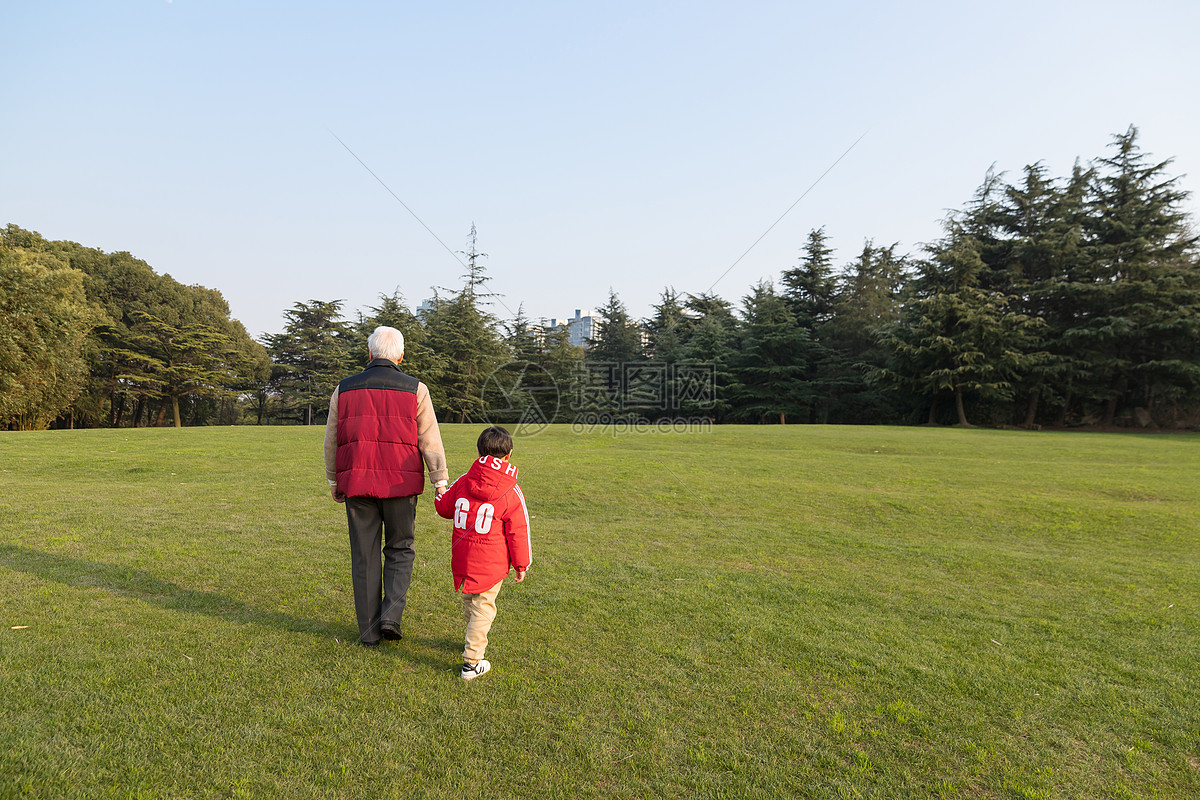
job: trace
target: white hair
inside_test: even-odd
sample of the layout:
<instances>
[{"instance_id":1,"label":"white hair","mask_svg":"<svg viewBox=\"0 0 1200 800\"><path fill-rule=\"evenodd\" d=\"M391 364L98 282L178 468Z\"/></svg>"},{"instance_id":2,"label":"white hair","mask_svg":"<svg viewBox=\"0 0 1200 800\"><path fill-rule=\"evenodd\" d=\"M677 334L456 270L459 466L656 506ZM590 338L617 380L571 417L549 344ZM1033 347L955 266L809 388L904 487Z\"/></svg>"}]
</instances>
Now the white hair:
<instances>
[{"instance_id":1,"label":"white hair","mask_svg":"<svg viewBox=\"0 0 1200 800\"><path fill-rule=\"evenodd\" d=\"M368 338L367 343L372 357L385 359L397 362L403 357L405 344L403 334L398 330L392 327L380 326L373 331Z\"/></svg>"}]
</instances>

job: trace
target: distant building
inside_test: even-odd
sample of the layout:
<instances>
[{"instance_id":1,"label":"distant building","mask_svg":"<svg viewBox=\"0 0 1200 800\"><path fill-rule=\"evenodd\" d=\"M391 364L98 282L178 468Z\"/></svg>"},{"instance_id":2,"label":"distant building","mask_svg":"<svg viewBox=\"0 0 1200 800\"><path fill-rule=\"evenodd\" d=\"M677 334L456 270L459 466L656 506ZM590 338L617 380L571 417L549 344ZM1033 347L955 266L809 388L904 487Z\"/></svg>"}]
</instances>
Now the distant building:
<instances>
[{"instance_id":1,"label":"distant building","mask_svg":"<svg viewBox=\"0 0 1200 800\"><path fill-rule=\"evenodd\" d=\"M590 346L590 339L595 338L597 325L599 318L593 310L587 310L575 309L574 317L565 319L553 318L549 321L548 328L565 327L568 331L568 340L571 345L586 348Z\"/></svg>"},{"instance_id":2,"label":"distant building","mask_svg":"<svg viewBox=\"0 0 1200 800\"><path fill-rule=\"evenodd\" d=\"M419 319L423 320L431 313L435 310L435 305L434 300L431 298L422 302L416 309L415 314Z\"/></svg>"}]
</instances>

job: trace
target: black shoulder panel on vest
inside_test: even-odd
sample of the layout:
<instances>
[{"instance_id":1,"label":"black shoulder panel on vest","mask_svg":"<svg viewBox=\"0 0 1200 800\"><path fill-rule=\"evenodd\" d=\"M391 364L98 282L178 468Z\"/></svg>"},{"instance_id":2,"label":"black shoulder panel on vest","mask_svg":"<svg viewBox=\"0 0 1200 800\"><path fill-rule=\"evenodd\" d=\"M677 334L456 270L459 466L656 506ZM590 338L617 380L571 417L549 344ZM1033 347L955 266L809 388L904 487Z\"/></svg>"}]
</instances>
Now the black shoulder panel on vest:
<instances>
[{"instance_id":1,"label":"black shoulder panel on vest","mask_svg":"<svg viewBox=\"0 0 1200 800\"><path fill-rule=\"evenodd\" d=\"M377 389L404 391L416 394L420 380L401 371L391 362L380 358L370 363L364 371L344 379L339 384L339 394L343 392L360 389Z\"/></svg>"}]
</instances>

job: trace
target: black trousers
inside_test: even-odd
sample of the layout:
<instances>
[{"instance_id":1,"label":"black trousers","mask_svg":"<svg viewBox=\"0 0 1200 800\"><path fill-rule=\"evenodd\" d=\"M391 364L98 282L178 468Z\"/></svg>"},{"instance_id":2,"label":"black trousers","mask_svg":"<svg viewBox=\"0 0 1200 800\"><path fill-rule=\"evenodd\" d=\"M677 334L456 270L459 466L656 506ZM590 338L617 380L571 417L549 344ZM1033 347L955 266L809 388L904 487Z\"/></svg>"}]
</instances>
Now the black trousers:
<instances>
[{"instance_id":1,"label":"black trousers","mask_svg":"<svg viewBox=\"0 0 1200 800\"><path fill-rule=\"evenodd\" d=\"M361 642L375 642L380 639L382 622L400 628L415 555L414 535L417 495L393 498L346 497L346 504L351 554L352 581L356 613ZM381 538L383 558L381 566Z\"/></svg>"}]
</instances>

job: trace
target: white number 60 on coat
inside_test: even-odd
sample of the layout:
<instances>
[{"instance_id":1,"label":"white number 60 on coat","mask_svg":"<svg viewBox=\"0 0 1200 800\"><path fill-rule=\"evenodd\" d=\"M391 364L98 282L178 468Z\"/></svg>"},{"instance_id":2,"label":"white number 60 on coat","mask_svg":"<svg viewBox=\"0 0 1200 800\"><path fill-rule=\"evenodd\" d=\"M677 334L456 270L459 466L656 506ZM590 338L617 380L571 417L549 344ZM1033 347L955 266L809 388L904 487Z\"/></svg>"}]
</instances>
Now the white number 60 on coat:
<instances>
[{"instance_id":1,"label":"white number 60 on coat","mask_svg":"<svg viewBox=\"0 0 1200 800\"><path fill-rule=\"evenodd\" d=\"M486 535L490 530L494 514L494 506L490 503L482 503L477 510L474 526L475 532ZM460 498L456 500L453 521L455 527L465 530L471 502L466 498Z\"/></svg>"}]
</instances>

